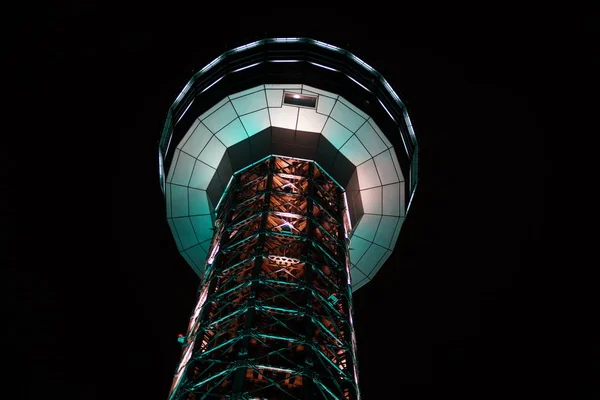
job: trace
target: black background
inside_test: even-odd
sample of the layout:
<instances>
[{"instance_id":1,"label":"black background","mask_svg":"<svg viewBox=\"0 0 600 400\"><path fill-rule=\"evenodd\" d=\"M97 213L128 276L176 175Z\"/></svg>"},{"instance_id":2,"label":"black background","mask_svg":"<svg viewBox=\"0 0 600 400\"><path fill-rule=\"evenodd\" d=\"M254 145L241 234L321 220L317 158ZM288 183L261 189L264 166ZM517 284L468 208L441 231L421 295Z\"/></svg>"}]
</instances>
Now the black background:
<instances>
[{"instance_id":1,"label":"black background","mask_svg":"<svg viewBox=\"0 0 600 400\"><path fill-rule=\"evenodd\" d=\"M17 357L9 363L8 388L23 399L66 397L85 399L166 399L181 350L175 338L184 331L194 304L198 279L179 255L165 219L164 204L158 182L156 146L168 108L192 74L226 50L263 37L307 36L346 48L382 73L408 106L420 147L420 183L393 255L372 282L356 292L354 299L362 399L468 396L484 400L495 395L536 397L544 390L584 399L598 397L597 347L583 343L594 318L585 308L595 296L578 285L588 280L576 272L562 235L571 236L563 227L580 136L592 134L595 128L577 124L591 107L583 101L590 81L583 77L598 67L592 38L598 25L593 13L510 9L432 9L418 15L404 8L349 12L321 9L272 9L260 3L251 11L236 11L233 6L212 10L164 5L160 8L67 4L37 12L16 36L15 75L7 75L7 83L17 83L15 129L6 127L5 135L15 141L5 148L3 173L9 200L3 212L9 227L5 242L9 275L4 345Z\"/></svg>"}]
</instances>

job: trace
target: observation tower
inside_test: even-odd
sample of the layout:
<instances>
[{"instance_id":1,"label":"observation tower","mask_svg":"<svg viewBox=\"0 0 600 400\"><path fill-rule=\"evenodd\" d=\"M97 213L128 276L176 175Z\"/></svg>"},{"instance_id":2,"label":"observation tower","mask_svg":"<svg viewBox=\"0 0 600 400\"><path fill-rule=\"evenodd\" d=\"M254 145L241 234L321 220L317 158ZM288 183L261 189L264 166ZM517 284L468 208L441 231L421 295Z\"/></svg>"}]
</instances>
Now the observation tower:
<instances>
[{"instance_id":1,"label":"observation tower","mask_svg":"<svg viewBox=\"0 0 600 400\"><path fill-rule=\"evenodd\" d=\"M181 255L200 278L198 297L185 336L178 337L183 349L168 399L360 399L351 294L372 279L392 253L417 185L417 143L405 106L386 81L376 70L346 50L309 38L276 38L256 41L223 53L193 76L170 107L158 147L160 184L166 200L167 220Z\"/></svg>"}]
</instances>

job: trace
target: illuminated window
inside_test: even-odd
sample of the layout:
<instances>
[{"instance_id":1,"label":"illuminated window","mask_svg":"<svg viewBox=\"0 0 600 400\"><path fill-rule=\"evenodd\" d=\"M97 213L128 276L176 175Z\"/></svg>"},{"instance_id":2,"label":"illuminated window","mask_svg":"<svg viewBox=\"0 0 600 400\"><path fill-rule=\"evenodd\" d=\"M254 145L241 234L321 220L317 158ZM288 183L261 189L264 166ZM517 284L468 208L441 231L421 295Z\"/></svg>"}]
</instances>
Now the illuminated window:
<instances>
[{"instance_id":1,"label":"illuminated window","mask_svg":"<svg viewBox=\"0 0 600 400\"><path fill-rule=\"evenodd\" d=\"M312 108L316 108L317 100L317 96L312 96L304 94L285 92L284 99L283 103L289 105L305 107Z\"/></svg>"}]
</instances>

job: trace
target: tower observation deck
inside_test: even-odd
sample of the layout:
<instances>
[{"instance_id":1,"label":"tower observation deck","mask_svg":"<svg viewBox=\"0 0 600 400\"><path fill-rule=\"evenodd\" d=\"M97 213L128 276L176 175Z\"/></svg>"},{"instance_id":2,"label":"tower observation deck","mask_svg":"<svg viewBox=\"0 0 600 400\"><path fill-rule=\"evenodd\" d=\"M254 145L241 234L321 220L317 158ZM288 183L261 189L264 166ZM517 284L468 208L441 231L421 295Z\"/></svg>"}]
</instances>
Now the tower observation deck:
<instances>
[{"instance_id":1,"label":"tower observation deck","mask_svg":"<svg viewBox=\"0 0 600 400\"><path fill-rule=\"evenodd\" d=\"M262 39L223 53L192 77L170 108L158 147L160 183L166 202L168 223L180 253L200 278L198 299L185 336L178 338L184 349L169 395L170 399L360 399L351 294L372 279L392 253L417 185L417 142L404 104L380 74L350 52L313 39L299 38Z\"/></svg>"}]
</instances>

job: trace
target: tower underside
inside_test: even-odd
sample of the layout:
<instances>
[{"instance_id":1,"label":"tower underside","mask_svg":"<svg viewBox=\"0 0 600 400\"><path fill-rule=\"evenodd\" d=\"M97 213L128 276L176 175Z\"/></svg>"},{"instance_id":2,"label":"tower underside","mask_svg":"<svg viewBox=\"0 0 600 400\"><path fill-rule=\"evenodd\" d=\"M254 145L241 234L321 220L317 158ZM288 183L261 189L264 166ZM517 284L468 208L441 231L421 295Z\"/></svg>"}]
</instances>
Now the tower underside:
<instances>
[{"instance_id":1,"label":"tower underside","mask_svg":"<svg viewBox=\"0 0 600 400\"><path fill-rule=\"evenodd\" d=\"M214 232L196 307L184 343L184 355L171 390L171 399L243 398L248 399L358 399L358 393L354 335L351 316L352 308L347 228L349 223L344 192L316 162L270 155L263 160L235 174L218 208Z\"/></svg>"}]
</instances>

